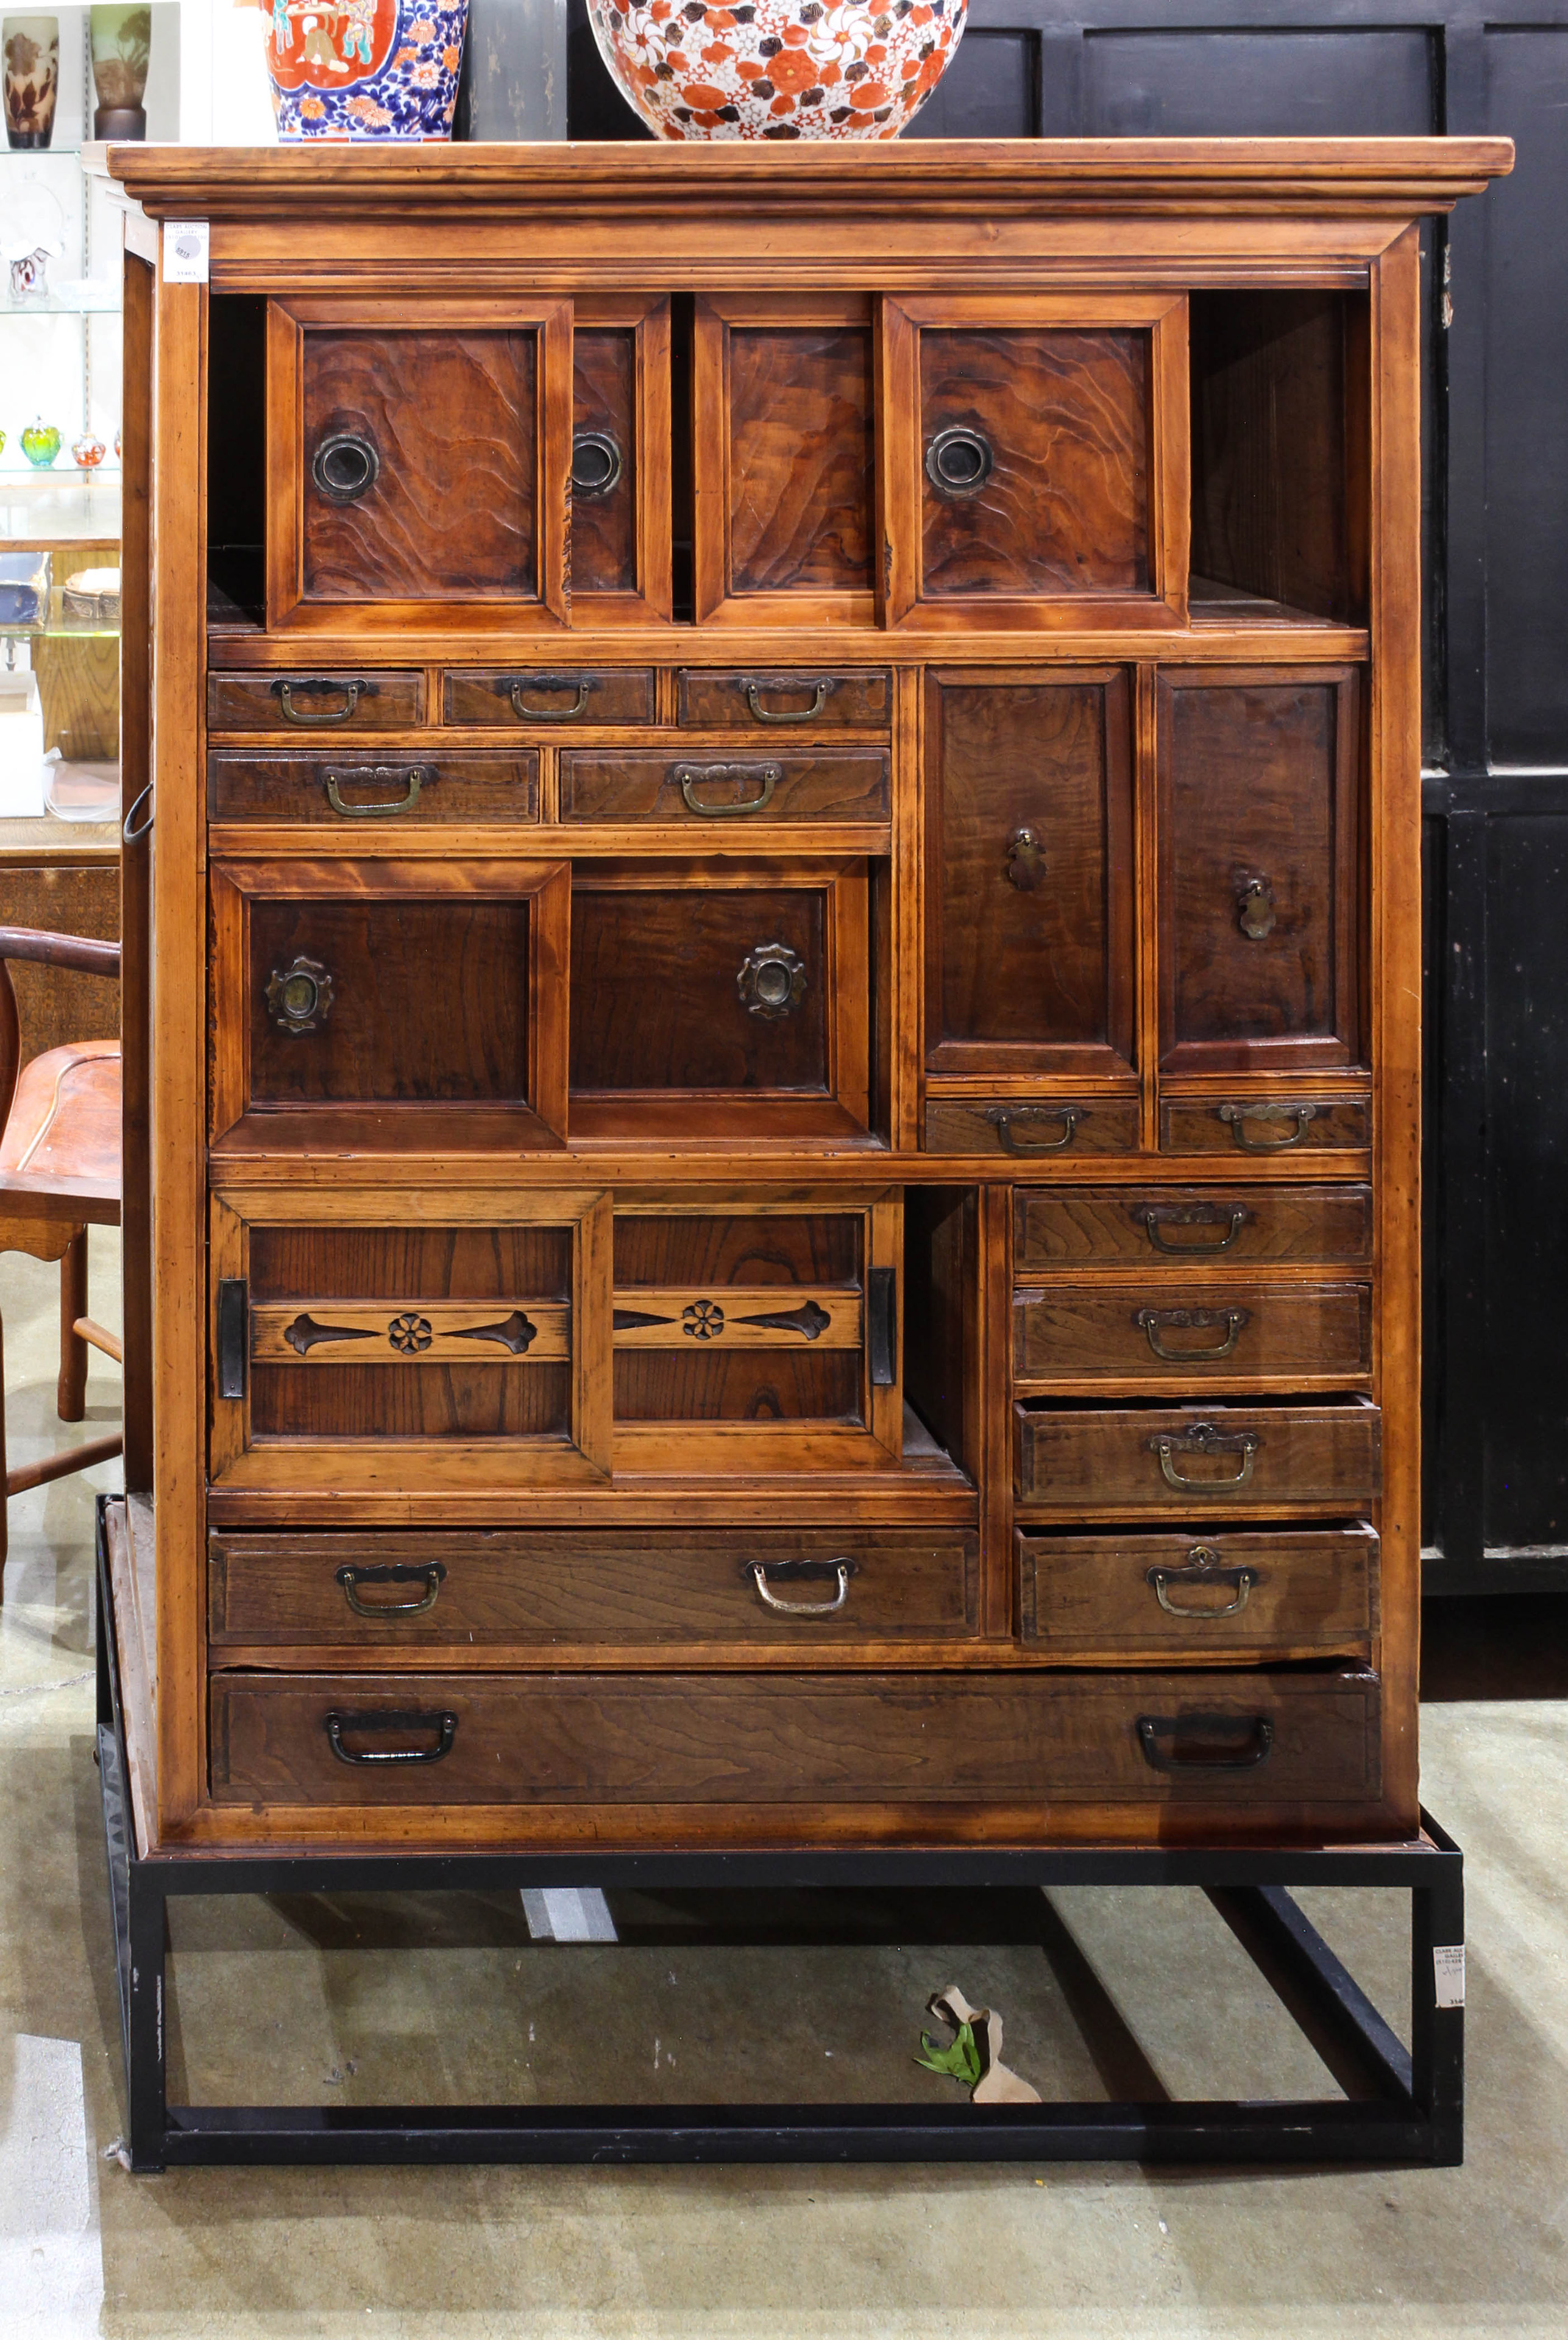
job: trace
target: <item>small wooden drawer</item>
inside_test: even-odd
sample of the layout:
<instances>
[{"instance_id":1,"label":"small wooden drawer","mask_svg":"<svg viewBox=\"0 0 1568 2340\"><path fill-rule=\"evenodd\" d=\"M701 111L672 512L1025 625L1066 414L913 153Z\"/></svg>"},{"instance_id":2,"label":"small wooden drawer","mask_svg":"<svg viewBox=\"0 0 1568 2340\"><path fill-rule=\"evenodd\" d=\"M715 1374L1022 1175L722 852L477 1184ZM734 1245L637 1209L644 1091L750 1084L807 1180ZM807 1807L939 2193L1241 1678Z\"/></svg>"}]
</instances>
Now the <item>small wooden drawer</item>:
<instances>
[{"instance_id":1,"label":"small wooden drawer","mask_svg":"<svg viewBox=\"0 0 1568 2340\"><path fill-rule=\"evenodd\" d=\"M1370 1103L1359 1098L1305 1098L1293 1094L1275 1098L1241 1092L1232 1098L1162 1096L1160 1110L1160 1146L1165 1152L1243 1154L1266 1158L1275 1155L1365 1150L1371 1144Z\"/></svg>"},{"instance_id":2,"label":"small wooden drawer","mask_svg":"<svg viewBox=\"0 0 1568 2340\"><path fill-rule=\"evenodd\" d=\"M1140 1110L1136 1098L1049 1099L1010 1098L1002 1100L940 1097L928 1093L925 1124L925 1150L948 1154L1003 1154L1020 1160L1070 1155L1075 1158L1137 1151L1140 1133Z\"/></svg>"},{"instance_id":3,"label":"small wooden drawer","mask_svg":"<svg viewBox=\"0 0 1568 2340\"><path fill-rule=\"evenodd\" d=\"M576 724L581 727L652 723L655 719L654 675L652 669L590 669L541 665L528 668L448 669L444 677L443 709L447 723L523 727Z\"/></svg>"},{"instance_id":4,"label":"small wooden drawer","mask_svg":"<svg viewBox=\"0 0 1568 2340\"><path fill-rule=\"evenodd\" d=\"M1015 1267L1020 1277L1053 1275L1067 1268L1162 1265L1176 1270L1223 1255L1228 1262L1364 1263L1372 1258L1372 1190L1361 1185L1305 1187L1275 1185L1253 1188L1081 1189L1019 1189L1015 1204Z\"/></svg>"},{"instance_id":5,"label":"small wooden drawer","mask_svg":"<svg viewBox=\"0 0 1568 2340\"><path fill-rule=\"evenodd\" d=\"M1217 1513L1358 1513L1370 1507L1381 1488L1381 1416L1375 1405L1354 1402L1322 1405L1175 1405L1142 1408L1015 1405L1015 1487L1019 1505L1037 1516L1208 1518Z\"/></svg>"},{"instance_id":6,"label":"small wooden drawer","mask_svg":"<svg viewBox=\"0 0 1568 2340\"><path fill-rule=\"evenodd\" d=\"M1371 1289L1366 1284L1266 1285L1241 1281L1161 1288L1051 1285L1017 1291L1014 1302L1014 1373L1017 1383L1071 1386L1106 1382L1154 1385L1210 1377L1229 1383L1272 1380L1357 1379L1371 1371Z\"/></svg>"},{"instance_id":7,"label":"small wooden drawer","mask_svg":"<svg viewBox=\"0 0 1568 2340\"><path fill-rule=\"evenodd\" d=\"M1374 1798L1379 1785L1379 1684L1368 1673L1247 1673L1234 1671L1136 1674L568 1674L511 1677L400 1671L364 1675L215 1673L211 1681L211 1785L216 1801L332 1807L404 1805L822 1805L1087 1802L1291 1807L1292 1819Z\"/></svg>"},{"instance_id":8,"label":"small wooden drawer","mask_svg":"<svg viewBox=\"0 0 1568 2340\"><path fill-rule=\"evenodd\" d=\"M978 1539L971 1532L857 1529L746 1530L334 1534L213 1534L209 1546L209 1633L213 1649L510 1648L548 1650L710 1643L779 1644L966 1640L977 1634Z\"/></svg>"},{"instance_id":9,"label":"small wooden drawer","mask_svg":"<svg viewBox=\"0 0 1568 2340\"><path fill-rule=\"evenodd\" d=\"M210 731L396 731L421 725L424 716L424 679L422 672L356 669L337 674L307 669L283 674L210 670L207 688L207 721Z\"/></svg>"},{"instance_id":10,"label":"small wooden drawer","mask_svg":"<svg viewBox=\"0 0 1568 2340\"><path fill-rule=\"evenodd\" d=\"M888 729L892 713L891 675L888 669L854 672L812 669L773 670L754 668L744 670L681 669L677 676L678 719L682 725L719 729L751 727L809 726L821 730L858 728Z\"/></svg>"},{"instance_id":11,"label":"small wooden drawer","mask_svg":"<svg viewBox=\"0 0 1568 2340\"><path fill-rule=\"evenodd\" d=\"M706 828L745 820L822 825L888 822L890 806L889 759L879 749L829 749L771 756L758 752L721 759L581 750L562 754L561 770L561 817L563 821L624 823L659 822Z\"/></svg>"},{"instance_id":12,"label":"small wooden drawer","mask_svg":"<svg viewBox=\"0 0 1568 2340\"><path fill-rule=\"evenodd\" d=\"M1076 1661L1208 1662L1216 1657L1305 1658L1367 1650L1377 1626L1376 1537L1369 1527L1357 1525L1240 1532L1222 1531L1199 1540L1189 1533L1017 1535L1021 1631L1023 1641Z\"/></svg>"},{"instance_id":13,"label":"small wooden drawer","mask_svg":"<svg viewBox=\"0 0 1568 2340\"><path fill-rule=\"evenodd\" d=\"M357 752L311 757L283 749L258 754L225 751L208 759L208 813L213 821L332 825L378 820L407 827L468 823L534 824L539 818L538 754L532 749L381 756Z\"/></svg>"}]
</instances>

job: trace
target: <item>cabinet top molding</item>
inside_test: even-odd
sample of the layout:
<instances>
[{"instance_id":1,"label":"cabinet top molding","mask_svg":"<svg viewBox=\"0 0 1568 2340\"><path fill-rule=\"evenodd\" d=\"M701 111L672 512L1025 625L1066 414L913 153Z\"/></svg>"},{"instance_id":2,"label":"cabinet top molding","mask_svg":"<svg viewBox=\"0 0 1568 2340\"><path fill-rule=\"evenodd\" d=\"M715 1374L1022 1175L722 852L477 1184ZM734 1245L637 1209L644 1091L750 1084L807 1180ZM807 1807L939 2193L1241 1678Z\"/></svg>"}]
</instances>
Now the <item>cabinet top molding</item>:
<instances>
[{"instance_id":1,"label":"cabinet top molding","mask_svg":"<svg viewBox=\"0 0 1568 2340\"><path fill-rule=\"evenodd\" d=\"M586 223L686 213L806 217L824 215L1045 218L1059 214L1406 215L1444 211L1512 170L1514 149L1508 138L1053 140L688 144L635 144L401 145L320 144L263 148L121 144L107 149L106 169L153 217L254 223L294 216L350 221L459 213L471 220L563 215Z\"/></svg>"}]
</instances>

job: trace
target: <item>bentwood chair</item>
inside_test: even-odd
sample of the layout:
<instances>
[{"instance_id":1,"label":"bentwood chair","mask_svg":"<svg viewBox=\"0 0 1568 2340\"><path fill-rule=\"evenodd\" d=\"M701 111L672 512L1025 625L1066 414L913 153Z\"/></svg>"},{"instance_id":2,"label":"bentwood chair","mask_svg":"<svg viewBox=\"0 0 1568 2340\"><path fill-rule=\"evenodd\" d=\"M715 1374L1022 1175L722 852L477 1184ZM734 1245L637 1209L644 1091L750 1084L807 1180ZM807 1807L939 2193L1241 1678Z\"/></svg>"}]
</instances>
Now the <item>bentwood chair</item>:
<instances>
[{"instance_id":1,"label":"bentwood chair","mask_svg":"<svg viewBox=\"0 0 1568 2340\"><path fill-rule=\"evenodd\" d=\"M61 1346L56 1412L63 1422L81 1421L84 1413L88 1345L120 1362L122 1343L88 1315L88 1225L121 1223L121 1050L118 1041L75 1042L41 1054L21 1069L18 1013L9 963L21 960L119 978L122 956L117 943L0 926L0 1251L15 1250L61 1264ZM6 1467L3 1402L0 1398L0 1462L5 1498L110 1459L123 1451L120 1434L94 1439L18 1469ZM0 1502L0 1565L6 1552L6 1508ZM4 1375L4 1331L0 1324L0 1392Z\"/></svg>"}]
</instances>

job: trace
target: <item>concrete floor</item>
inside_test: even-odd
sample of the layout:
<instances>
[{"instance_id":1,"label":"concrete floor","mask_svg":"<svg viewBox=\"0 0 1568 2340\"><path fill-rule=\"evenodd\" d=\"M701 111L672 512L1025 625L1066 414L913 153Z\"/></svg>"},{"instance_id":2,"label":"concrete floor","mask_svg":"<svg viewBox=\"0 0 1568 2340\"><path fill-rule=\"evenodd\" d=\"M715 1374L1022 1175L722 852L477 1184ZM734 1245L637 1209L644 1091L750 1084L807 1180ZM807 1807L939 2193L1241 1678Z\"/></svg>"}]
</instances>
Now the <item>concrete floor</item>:
<instances>
[{"instance_id":1,"label":"concrete floor","mask_svg":"<svg viewBox=\"0 0 1568 2340\"><path fill-rule=\"evenodd\" d=\"M1501 2335L1568 2332L1568 1912L1560 1884L1568 1830L1568 1700L1561 1609L1538 1603L1522 1637L1503 1616L1444 1625L1441 1701L1424 1712L1424 1796L1469 1854L1469 2156L1463 2171L1176 2175L1119 2167L213 2172L133 2179L111 2156L124 2122L92 1732L91 1482L75 1479L15 1500L0 1622L0 2336L146 2335L146 2340L383 2334L454 2340L505 2335ZM859 1903L826 1923L819 1904L780 1905L776 1948L717 1947L696 1941L690 1898L614 1897L624 1947L534 1943L511 1896L390 1906L367 1899L192 1904L177 1922L170 2033L172 2092L342 2102L346 2096L627 2098L942 2096L953 2087L910 2067L927 1995L950 1981L1006 2011L1007 2058L1046 2092L1120 2093L1144 2059L1171 2093L1329 2093L1327 2077L1199 1897L1070 1894L1040 1903ZM16 1460L81 1435L54 1419L56 1271L11 1254L0 1261L12 1453ZM1319 1896L1311 1911L1394 2020L1404 2018L1396 1909L1377 1896ZM1131 2027L1087 2046L1073 2018L1105 1986ZM114 1240L94 1237L94 1312L113 1322ZM116 1376L95 1359L88 1395L94 1423L118 1413ZM1498 1644L1467 1668L1485 1625Z\"/></svg>"}]
</instances>

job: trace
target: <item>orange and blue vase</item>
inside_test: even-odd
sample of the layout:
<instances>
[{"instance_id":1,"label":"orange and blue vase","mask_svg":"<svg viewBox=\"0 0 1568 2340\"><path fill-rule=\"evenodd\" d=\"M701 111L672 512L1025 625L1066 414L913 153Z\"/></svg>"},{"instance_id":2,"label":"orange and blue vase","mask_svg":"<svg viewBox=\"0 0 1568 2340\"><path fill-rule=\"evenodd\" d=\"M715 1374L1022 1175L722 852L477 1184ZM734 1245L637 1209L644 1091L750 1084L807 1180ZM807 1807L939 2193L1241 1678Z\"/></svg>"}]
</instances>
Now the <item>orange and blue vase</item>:
<instances>
[{"instance_id":1,"label":"orange and blue vase","mask_svg":"<svg viewBox=\"0 0 1568 2340\"><path fill-rule=\"evenodd\" d=\"M469 2L417 5L417 0L273 0L266 47L279 140L447 140L452 135Z\"/></svg>"}]
</instances>

